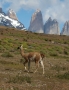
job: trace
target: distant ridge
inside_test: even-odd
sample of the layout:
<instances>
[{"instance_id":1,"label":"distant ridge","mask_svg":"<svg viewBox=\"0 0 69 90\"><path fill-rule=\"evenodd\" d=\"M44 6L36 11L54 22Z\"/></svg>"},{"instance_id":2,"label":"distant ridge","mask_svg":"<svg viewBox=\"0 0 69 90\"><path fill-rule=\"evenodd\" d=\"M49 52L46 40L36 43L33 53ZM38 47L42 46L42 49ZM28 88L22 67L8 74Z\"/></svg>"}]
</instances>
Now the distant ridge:
<instances>
[{"instance_id":1,"label":"distant ridge","mask_svg":"<svg viewBox=\"0 0 69 90\"><path fill-rule=\"evenodd\" d=\"M47 34L51 34L60 35L60 31L58 23L56 19L54 19L52 20L50 16L49 18L46 22L44 26L44 33Z\"/></svg>"},{"instance_id":2,"label":"distant ridge","mask_svg":"<svg viewBox=\"0 0 69 90\"><path fill-rule=\"evenodd\" d=\"M66 21L62 30L61 35L68 35L69 37L69 21Z\"/></svg>"},{"instance_id":3,"label":"distant ridge","mask_svg":"<svg viewBox=\"0 0 69 90\"><path fill-rule=\"evenodd\" d=\"M18 20L14 11L11 9L8 11L8 15L3 12L2 8L0 8L0 26L2 26L12 27L22 30L26 30L26 29L23 24L19 21Z\"/></svg>"},{"instance_id":4,"label":"distant ridge","mask_svg":"<svg viewBox=\"0 0 69 90\"><path fill-rule=\"evenodd\" d=\"M57 20L56 19L52 19L50 16L49 18L45 23L44 25L43 23L43 19L41 10L37 9L33 14L31 18L30 23L28 30L29 31L37 33L51 34L58 35L65 35L69 36L69 21L67 21L65 22L61 32L60 31L59 24ZM4 13L1 7L0 9L0 26L4 26L9 27L16 28L20 30L26 30L27 32L27 29L25 27L18 19L15 12L13 11L15 10L9 9L6 15L5 11Z\"/></svg>"},{"instance_id":5,"label":"distant ridge","mask_svg":"<svg viewBox=\"0 0 69 90\"><path fill-rule=\"evenodd\" d=\"M29 31L35 32L38 33L51 34L58 35L62 34L60 35L69 35L69 21L65 21L67 22L65 23L62 30L61 29L61 33L60 31L59 24L57 20L55 19L52 20L50 16L49 19L44 23L46 24L43 24L43 20L42 13L41 11L37 9L33 14L31 18L30 24L28 30Z\"/></svg>"},{"instance_id":6,"label":"distant ridge","mask_svg":"<svg viewBox=\"0 0 69 90\"><path fill-rule=\"evenodd\" d=\"M43 20L42 13L38 8L34 13L31 18L30 25L28 29L30 31L38 33L52 34L60 35L60 31L58 23L56 19L52 20L50 16L49 18L43 26Z\"/></svg>"}]
</instances>

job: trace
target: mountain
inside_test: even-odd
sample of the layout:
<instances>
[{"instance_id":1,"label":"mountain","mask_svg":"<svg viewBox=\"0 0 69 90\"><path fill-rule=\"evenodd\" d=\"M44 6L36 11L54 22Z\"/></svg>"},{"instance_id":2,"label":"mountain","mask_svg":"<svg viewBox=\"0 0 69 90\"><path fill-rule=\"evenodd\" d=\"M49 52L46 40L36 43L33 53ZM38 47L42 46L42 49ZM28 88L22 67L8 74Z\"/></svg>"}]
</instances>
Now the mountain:
<instances>
[{"instance_id":1,"label":"mountain","mask_svg":"<svg viewBox=\"0 0 69 90\"><path fill-rule=\"evenodd\" d=\"M15 12L11 9L9 9L7 14L11 19L18 20Z\"/></svg>"},{"instance_id":2,"label":"mountain","mask_svg":"<svg viewBox=\"0 0 69 90\"><path fill-rule=\"evenodd\" d=\"M69 35L69 21L66 21L62 30L61 35Z\"/></svg>"},{"instance_id":3,"label":"mountain","mask_svg":"<svg viewBox=\"0 0 69 90\"><path fill-rule=\"evenodd\" d=\"M58 23L56 19L53 19L52 21L51 17L47 20L45 24L43 26L43 19L41 11L37 9L35 13L32 15L29 28L28 31L32 31L33 32L39 33L52 34L60 35L60 31Z\"/></svg>"},{"instance_id":4,"label":"mountain","mask_svg":"<svg viewBox=\"0 0 69 90\"><path fill-rule=\"evenodd\" d=\"M46 22L44 26L44 33L47 34L53 34L60 35L60 31L57 20L56 19L52 20L50 16L49 18Z\"/></svg>"},{"instance_id":5,"label":"mountain","mask_svg":"<svg viewBox=\"0 0 69 90\"><path fill-rule=\"evenodd\" d=\"M0 13L2 13L2 8L0 8Z\"/></svg>"},{"instance_id":6,"label":"mountain","mask_svg":"<svg viewBox=\"0 0 69 90\"><path fill-rule=\"evenodd\" d=\"M43 26L43 20L41 11L38 9L37 9L35 13L32 15L29 28L28 27L28 31L30 31L38 33L44 33Z\"/></svg>"},{"instance_id":7,"label":"mountain","mask_svg":"<svg viewBox=\"0 0 69 90\"><path fill-rule=\"evenodd\" d=\"M0 8L0 26L4 26L18 28L16 29L26 30L26 29L23 24L19 21L14 19L15 18L12 18L17 16L13 15L13 17L11 16L9 14L9 16L2 11L2 8ZM15 11L11 10L11 14L12 13ZM9 12L9 11L8 10L8 12Z\"/></svg>"}]
</instances>

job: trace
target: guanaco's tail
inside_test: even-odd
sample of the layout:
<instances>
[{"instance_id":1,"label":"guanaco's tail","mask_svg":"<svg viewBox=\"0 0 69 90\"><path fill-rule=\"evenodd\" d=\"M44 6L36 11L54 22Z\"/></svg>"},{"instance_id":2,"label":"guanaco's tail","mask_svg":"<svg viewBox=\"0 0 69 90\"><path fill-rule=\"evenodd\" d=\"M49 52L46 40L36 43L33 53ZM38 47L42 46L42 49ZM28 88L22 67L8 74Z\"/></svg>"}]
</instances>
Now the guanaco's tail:
<instances>
[{"instance_id":1,"label":"guanaco's tail","mask_svg":"<svg viewBox=\"0 0 69 90\"><path fill-rule=\"evenodd\" d=\"M45 56L42 52L41 54L42 60Z\"/></svg>"}]
</instances>

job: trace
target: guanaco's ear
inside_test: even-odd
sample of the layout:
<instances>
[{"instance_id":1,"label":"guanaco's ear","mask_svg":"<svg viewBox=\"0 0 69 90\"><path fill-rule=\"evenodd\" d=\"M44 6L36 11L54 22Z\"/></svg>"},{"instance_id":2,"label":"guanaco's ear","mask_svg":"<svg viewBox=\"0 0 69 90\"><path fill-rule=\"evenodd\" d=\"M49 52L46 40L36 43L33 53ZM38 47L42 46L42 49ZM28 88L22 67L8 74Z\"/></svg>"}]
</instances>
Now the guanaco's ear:
<instances>
[{"instance_id":1,"label":"guanaco's ear","mask_svg":"<svg viewBox=\"0 0 69 90\"><path fill-rule=\"evenodd\" d=\"M20 46L23 47L23 44Z\"/></svg>"}]
</instances>

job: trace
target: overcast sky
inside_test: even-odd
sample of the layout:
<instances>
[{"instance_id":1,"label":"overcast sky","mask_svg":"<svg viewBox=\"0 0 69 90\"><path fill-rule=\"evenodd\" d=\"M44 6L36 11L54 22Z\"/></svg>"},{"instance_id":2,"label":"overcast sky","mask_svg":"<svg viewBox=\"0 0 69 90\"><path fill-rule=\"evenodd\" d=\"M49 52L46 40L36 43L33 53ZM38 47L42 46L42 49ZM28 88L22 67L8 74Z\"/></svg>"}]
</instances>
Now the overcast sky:
<instances>
[{"instance_id":1,"label":"overcast sky","mask_svg":"<svg viewBox=\"0 0 69 90\"><path fill-rule=\"evenodd\" d=\"M0 0L0 7L2 7L3 11L8 12L6 11L10 8L13 9L16 13L18 18L25 26L27 29L29 26L32 14L34 13L36 9L40 9L42 13L43 17L44 24L48 18L51 17L53 19L57 19L58 23L59 21L60 29L62 28L64 23L69 20L69 0Z\"/></svg>"}]
</instances>

